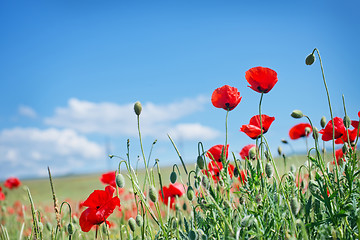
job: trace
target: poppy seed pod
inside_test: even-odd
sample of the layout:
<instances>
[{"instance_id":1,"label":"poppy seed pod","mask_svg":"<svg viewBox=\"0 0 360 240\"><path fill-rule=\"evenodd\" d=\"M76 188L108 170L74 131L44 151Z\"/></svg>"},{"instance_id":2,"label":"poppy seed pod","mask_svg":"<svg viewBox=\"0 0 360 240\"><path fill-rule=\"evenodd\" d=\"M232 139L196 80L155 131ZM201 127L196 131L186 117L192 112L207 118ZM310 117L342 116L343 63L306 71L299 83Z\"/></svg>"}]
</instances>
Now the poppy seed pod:
<instances>
[{"instance_id":1,"label":"poppy seed pod","mask_svg":"<svg viewBox=\"0 0 360 240\"><path fill-rule=\"evenodd\" d=\"M299 212L300 210L300 204L297 199L296 197L295 197L291 199L290 204L291 209L292 213L296 216Z\"/></svg>"},{"instance_id":2,"label":"poppy seed pod","mask_svg":"<svg viewBox=\"0 0 360 240\"><path fill-rule=\"evenodd\" d=\"M42 222L38 222L38 228L40 231L41 232L42 232L44 227L43 228L43 223Z\"/></svg>"},{"instance_id":3,"label":"poppy seed pod","mask_svg":"<svg viewBox=\"0 0 360 240\"><path fill-rule=\"evenodd\" d=\"M130 219L129 217L128 224L132 232L134 232L136 228L136 220L135 222L134 218L131 217Z\"/></svg>"},{"instance_id":4,"label":"poppy seed pod","mask_svg":"<svg viewBox=\"0 0 360 240\"><path fill-rule=\"evenodd\" d=\"M273 169L272 165L268 162L267 164L266 162L265 168L265 172L268 178L271 178L273 174Z\"/></svg>"},{"instance_id":5,"label":"poppy seed pod","mask_svg":"<svg viewBox=\"0 0 360 240\"><path fill-rule=\"evenodd\" d=\"M347 128L349 128L351 124L351 120L349 116L347 115L345 115L343 119L344 126Z\"/></svg>"},{"instance_id":6,"label":"poppy seed pod","mask_svg":"<svg viewBox=\"0 0 360 240\"><path fill-rule=\"evenodd\" d=\"M325 128L327 121L326 123L326 118L327 117L323 116L320 121L320 124L322 128Z\"/></svg>"},{"instance_id":7,"label":"poppy seed pod","mask_svg":"<svg viewBox=\"0 0 360 240\"><path fill-rule=\"evenodd\" d=\"M116 185L120 188L124 188L125 186L125 180L122 174L118 173L120 174L117 174L115 181L116 179Z\"/></svg>"},{"instance_id":8,"label":"poppy seed pod","mask_svg":"<svg viewBox=\"0 0 360 240\"><path fill-rule=\"evenodd\" d=\"M70 236L71 235L74 233L74 227L72 223L69 223L67 227L67 230Z\"/></svg>"},{"instance_id":9,"label":"poppy seed pod","mask_svg":"<svg viewBox=\"0 0 360 240\"><path fill-rule=\"evenodd\" d=\"M191 202L195 196L195 193L192 187L190 185L187 190L187 197Z\"/></svg>"},{"instance_id":10,"label":"poppy seed pod","mask_svg":"<svg viewBox=\"0 0 360 240\"><path fill-rule=\"evenodd\" d=\"M293 112L291 114L292 117L295 118L302 118L304 116L301 110L293 110Z\"/></svg>"},{"instance_id":11,"label":"poppy seed pod","mask_svg":"<svg viewBox=\"0 0 360 240\"><path fill-rule=\"evenodd\" d=\"M150 186L149 189L149 197L151 201L155 203L156 201L157 203L158 196L154 186Z\"/></svg>"},{"instance_id":12,"label":"poppy seed pod","mask_svg":"<svg viewBox=\"0 0 360 240\"><path fill-rule=\"evenodd\" d=\"M200 169L204 169L205 165L205 164L204 160L202 156L198 156L197 159L197 164Z\"/></svg>"},{"instance_id":13,"label":"poppy seed pod","mask_svg":"<svg viewBox=\"0 0 360 240\"><path fill-rule=\"evenodd\" d=\"M175 183L177 179L177 175L175 171L173 171L172 173L171 171L170 178L171 183L175 184L173 183Z\"/></svg>"},{"instance_id":14,"label":"poppy seed pod","mask_svg":"<svg viewBox=\"0 0 360 240\"><path fill-rule=\"evenodd\" d=\"M250 149L249 152L249 158L251 159L255 159L256 155L256 147L254 147Z\"/></svg>"},{"instance_id":15,"label":"poppy seed pod","mask_svg":"<svg viewBox=\"0 0 360 240\"><path fill-rule=\"evenodd\" d=\"M137 116L138 115L139 116L140 115L142 110L142 106L140 102L138 100L134 105L134 110Z\"/></svg>"},{"instance_id":16,"label":"poppy seed pod","mask_svg":"<svg viewBox=\"0 0 360 240\"><path fill-rule=\"evenodd\" d=\"M143 225L143 220L142 216L138 214L135 219L137 225L140 227Z\"/></svg>"},{"instance_id":17,"label":"poppy seed pod","mask_svg":"<svg viewBox=\"0 0 360 240\"><path fill-rule=\"evenodd\" d=\"M312 65L315 61L315 55L312 53L307 56L305 61L306 65Z\"/></svg>"}]
</instances>

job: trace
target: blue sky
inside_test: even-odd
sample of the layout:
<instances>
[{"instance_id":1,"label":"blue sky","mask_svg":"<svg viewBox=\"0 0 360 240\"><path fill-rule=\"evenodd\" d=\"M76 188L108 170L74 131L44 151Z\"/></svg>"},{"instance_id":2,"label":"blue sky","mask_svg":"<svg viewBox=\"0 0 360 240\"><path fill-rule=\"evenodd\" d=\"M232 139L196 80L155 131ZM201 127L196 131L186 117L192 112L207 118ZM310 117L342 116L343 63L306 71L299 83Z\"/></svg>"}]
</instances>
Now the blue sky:
<instances>
[{"instance_id":1,"label":"blue sky","mask_svg":"<svg viewBox=\"0 0 360 240\"><path fill-rule=\"evenodd\" d=\"M187 163L195 162L198 142L202 141L206 149L225 142L225 111L213 107L210 101L213 90L226 84L237 87L242 97L241 103L229 114L229 136L230 150L237 155L243 146L254 142L243 133L239 132L241 125L246 124L252 116L257 114L260 95L246 86L245 71L256 66L270 67L278 73L278 81L273 90L264 96L262 108L263 113L276 118L266 136L274 154L282 139L288 139L289 127L306 120L291 119L290 114L293 109L300 109L311 118L317 127L322 116L330 117L318 59L313 66L306 66L304 62L307 55L316 47L321 53L335 116L343 117L342 93L345 97L348 114L352 119L357 119L357 113L360 109L358 102L358 57L360 53L359 19L357 10L360 4L356 1L277 1L156 1L152 2L140 1L1 1L0 6L0 77L2 84L0 98L0 180L14 175L21 178L46 176L46 167L50 166L55 175L105 171L116 168L117 159L108 160L107 153L126 157L126 140L130 139L131 158L135 166L140 151L133 105L137 100L143 103L141 123L145 151L148 156L152 142L156 139L151 161L158 157L162 165L179 164L178 158L166 134L171 134ZM305 140L290 141L294 149L300 152L305 150ZM285 153L292 154L290 147L282 145Z\"/></svg>"}]
</instances>

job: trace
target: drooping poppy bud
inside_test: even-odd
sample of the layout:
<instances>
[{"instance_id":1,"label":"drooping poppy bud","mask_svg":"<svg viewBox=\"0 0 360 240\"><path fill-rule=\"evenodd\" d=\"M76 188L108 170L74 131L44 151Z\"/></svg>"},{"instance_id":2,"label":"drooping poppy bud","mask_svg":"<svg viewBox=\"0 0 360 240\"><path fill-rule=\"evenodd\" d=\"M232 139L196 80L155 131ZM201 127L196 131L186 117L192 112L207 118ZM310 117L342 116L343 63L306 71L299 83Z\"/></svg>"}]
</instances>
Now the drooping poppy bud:
<instances>
[{"instance_id":1,"label":"drooping poppy bud","mask_svg":"<svg viewBox=\"0 0 360 240\"><path fill-rule=\"evenodd\" d=\"M116 185L120 188L124 188L125 186L125 180L122 174L121 173L117 174L115 181L116 179Z\"/></svg>"},{"instance_id":2,"label":"drooping poppy bud","mask_svg":"<svg viewBox=\"0 0 360 240\"><path fill-rule=\"evenodd\" d=\"M141 227L143 224L143 219L141 215L139 214L138 214L135 219L136 223L138 226L139 227Z\"/></svg>"},{"instance_id":3,"label":"drooping poppy bud","mask_svg":"<svg viewBox=\"0 0 360 240\"><path fill-rule=\"evenodd\" d=\"M344 126L347 128L349 128L351 124L351 120L349 116L347 115L345 115L343 119Z\"/></svg>"},{"instance_id":4,"label":"drooping poppy bud","mask_svg":"<svg viewBox=\"0 0 360 240\"><path fill-rule=\"evenodd\" d=\"M268 178L271 178L273 174L273 168L272 166L268 161L265 166L265 172Z\"/></svg>"},{"instance_id":5,"label":"drooping poppy bud","mask_svg":"<svg viewBox=\"0 0 360 240\"><path fill-rule=\"evenodd\" d=\"M319 137L319 132L317 128L315 127L313 127L313 134L312 134L314 139L318 139Z\"/></svg>"},{"instance_id":6,"label":"drooping poppy bud","mask_svg":"<svg viewBox=\"0 0 360 240\"><path fill-rule=\"evenodd\" d=\"M315 55L312 53L307 56L305 61L306 65L312 65L315 61Z\"/></svg>"},{"instance_id":7,"label":"drooping poppy bud","mask_svg":"<svg viewBox=\"0 0 360 240\"><path fill-rule=\"evenodd\" d=\"M149 197L151 201L155 203L156 201L157 203L158 195L156 191L154 186L150 186L149 189Z\"/></svg>"},{"instance_id":8,"label":"drooping poppy bud","mask_svg":"<svg viewBox=\"0 0 360 240\"><path fill-rule=\"evenodd\" d=\"M72 223L70 222L67 227L68 234L71 235L74 233L74 227Z\"/></svg>"},{"instance_id":9,"label":"drooping poppy bud","mask_svg":"<svg viewBox=\"0 0 360 240\"><path fill-rule=\"evenodd\" d=\"M302 118L304 116L301 110L293 110L293 112L291 114L292 117L295 118Z\"/></svg>"},{"instance_id":10,"label":"drooping poppy bud","mask_svg":"<svg viewBox=\"0 0 360 240\"><path fill-rule=\"evenodd\" d=\"M142 110L142 106L140 102L138 100L134 105L134 110L137 116L138 115L139 116L140 115Z\"/></svg>"},{"instance_id":11,"label":"drooping poppy bud","mask_svg":"<svg viewBox=\"0 0 360 240\"><path fill-rule=\"evenodd\" d=\"M171 183L175 184L173 183L175 183L177 179L177 175L175 171L173 171L172 173L171 171L170 178Z\"/></svg>"},{"instance_id":12,"label":"drooping poppy bud","mask_svg":"<svg viewBox=\"0 0 360 240\"><path fill-rule=\"evenodd\" d=\"M296 197L295 197L291 199L290 204L291 209L292 213L296 216L299 212L300 210L300 204L297 199Z\"/></svg>"},{"instance_id":13,"label":"drooping poppy bud","mask_svg":"<svg viewBox=\"0 0 360 240\"><path fill-rule=\"evenodd\" d=\"M192 201L195 195L195 193L192 187L190 185L187 190L187 198L191 201Z\"/></svg>"},{"instance_id":14,"label":"drooping poppy bud","mask_svg":"<svg viewBox=\"0 0 360 240\"><path fill-rule=\"evenodd\" d=\"M323 116L320 121L320 124L322 128L325 128L327 121L326 123L326 118L327 117Z\"/></svg>"},{"instance_id":15,"label":"drooping poppy bud","mask_svg":"<svg viewBox=\"0 0 360 240\"><path fill-rule=\"evenodd\" d=\"M128 224L132 232L135 232L136 228L136 220L135 222L134 218L131 217L130 219L129 217Z\"/></svg>"},{"instance_id":16,"label":"drooping poppy bud","mask_svg":"<svg viewBox=\"0 0 360 240\"><path fill-rule=\"evenodd\" d=\"M198 156L197 159L197 164L200 169L204 169L205 165L205 164L204 160L202 156Z\"/></svg>"}]
</instances>

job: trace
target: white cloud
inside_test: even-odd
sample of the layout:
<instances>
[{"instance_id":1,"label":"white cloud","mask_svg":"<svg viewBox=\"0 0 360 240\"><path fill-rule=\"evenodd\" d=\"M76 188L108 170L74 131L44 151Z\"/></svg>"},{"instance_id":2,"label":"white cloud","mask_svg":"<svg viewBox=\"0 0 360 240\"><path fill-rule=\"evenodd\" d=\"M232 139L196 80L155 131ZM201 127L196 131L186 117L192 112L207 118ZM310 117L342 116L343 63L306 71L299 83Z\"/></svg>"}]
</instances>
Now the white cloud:
<instances>
[{"instance_id":1,"label":"white cloud","mask_svg":"<svg viewBox=\"0 0 360 240\"><path fill-rule=\"evenodd\" d=\"M75 98L68 100L68 106L55 109L55 115L45 119L45 124L56 127L70 128L83 133L98 133L108 135L114 135L137 136L137 122L133 107L134 103L130 103L121 105L108 102L97 103L79 100ZM174 132L185 131L182 135L183 139L195 139L201 136L209 136L213 137L218 135L216 130L197 124L177 125L182 118L198 112L202 110L204 105L210 101L205 97L200 96L195 98L183 99L182 101L165 104L156 104L149 102L143 104L142 111L140 118L141 130L142 136L150 136L154 138L167 138L167 133L170 131ZM189 131L190 126L192 129ZM184 129L179 129L181 127Z\"/></svg>"},{"instance_id":2,"label":"white cloud","mask_svg":"<svg viewBox=\"0 0 360 240\"><path fill-rule=\"evenodd\" d=\"M195 123L191 124L180 124L176 125L173 129L170 130L169 135L174 139L184 139L200 141L211 140L216 138L221 135L219 131L218 131L202 125L198 123Z\"/></svg>"},{"instance_id":3,"label":"white cloud","mask_svg":"<svg viewBox=\"0 0 360 240\"><path fill-rule=\"evenodd\" d=\"M18 113L23 116L31 118L36 118L37 116L36 112L31 107L23 105L20 105L18 109Z\"/></svg>"},{"instance_id":4,"label":"white cloud","mask_svg":"<svg viewBox=\"0 0 360 240\"><path fill-rule=\"evenodd\" d=\"M68 129L60 130L53 128L43 130L35 128L23 128L17 127L12 129L5 129L0 132L0 162L3 167L1 167L0 174L2 177L11 175L18 173L21 175L42 175L47 166L53 166L55 172L67 173L72 172L76 172L82 166L89 162L96 165L96 161L106 158L105 149L98 144L89 140L85 137L80 135L73 130Z\"/></svg>"}]
</instances>

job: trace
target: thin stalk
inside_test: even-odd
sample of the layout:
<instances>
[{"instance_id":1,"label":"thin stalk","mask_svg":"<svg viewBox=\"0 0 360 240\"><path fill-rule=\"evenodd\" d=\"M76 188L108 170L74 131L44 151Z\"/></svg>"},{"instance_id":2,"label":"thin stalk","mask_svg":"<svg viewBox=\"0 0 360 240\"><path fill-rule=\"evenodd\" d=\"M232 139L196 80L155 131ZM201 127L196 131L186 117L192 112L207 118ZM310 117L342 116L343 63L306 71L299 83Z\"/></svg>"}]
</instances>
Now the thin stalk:
<instances>
[{"instance_id":1,"label":"thin stalk","mask_svg":"<svg viewBox=\"0 0 360 240\"><path fill-rule=\"evenodd\" d=\"M144 152L142 140L140 128L140 119L138 114L137 117L137 122L139 137L141 150L144 162L145 170L146 171L145 174L143 189L145 189L146 183L146 182L148 179L150 184L150 179L147 165L146 158Z\"/></svg>"}]
</instances>

